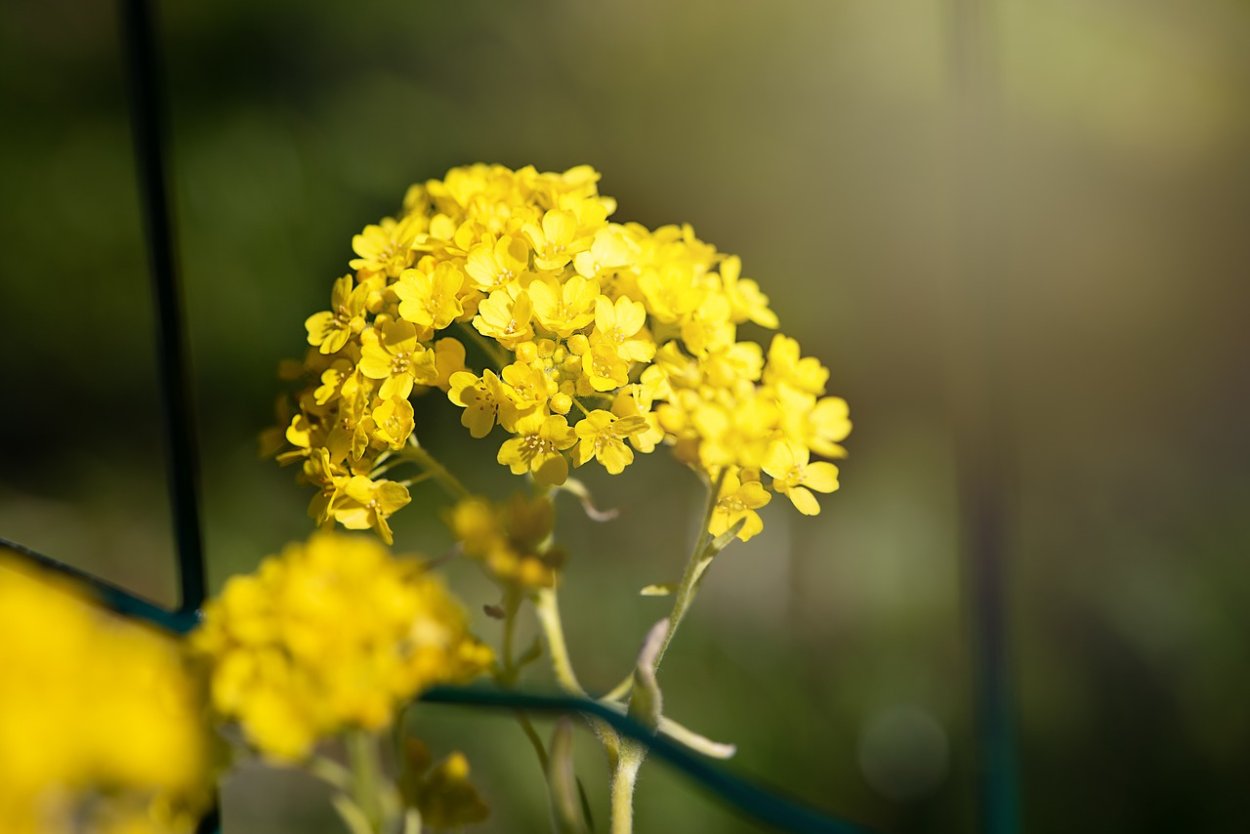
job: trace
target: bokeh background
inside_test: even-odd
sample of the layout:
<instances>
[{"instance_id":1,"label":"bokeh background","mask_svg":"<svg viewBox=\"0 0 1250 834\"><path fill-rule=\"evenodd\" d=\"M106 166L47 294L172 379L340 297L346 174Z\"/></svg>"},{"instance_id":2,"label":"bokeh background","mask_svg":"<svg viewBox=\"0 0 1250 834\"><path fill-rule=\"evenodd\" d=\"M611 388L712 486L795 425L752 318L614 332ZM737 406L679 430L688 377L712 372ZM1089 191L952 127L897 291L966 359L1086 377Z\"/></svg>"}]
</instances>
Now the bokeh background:
<instances>
[{"instance_id":1,"label":"bokeh background","mask_svg":"<svg viewBox=\"0 0 1250 834\"><path fill-rule=\"evenodd\" d=\"M734 769L885 832L969 831L979 819L971 558L979 540L1005 570L1005 641L1024 828L1031 831L1244 831L1250 828L1250 612L1246 285L1250 256L1250 6L1231 0L898 0L682 0L323 4L226 1L160 7L179 240L202 465L205 534L214 586L310 528L292 472L257 458L255 435L271 421L277 361L301 352L304 317L322 308L359 228L395 210L406 186L471 161L599 168L624 220L692 223L703 238L741 256L793 336L832 368L831 391L849 399L855 424L839 492L810 520L774 501L765 534L719 560L663 674L669 713L740 747ZM3 359L0 533L166 600L174 587L149 295L113 3L10 0L0 10L0 341ZM564 596L573 655L587 682L604 689L620 677L664 604L636 591L679 574L700 496L694 478L660 454L615 479L589 478L599 500L623 512L604 528L565 511L560 535L572 554ZM482 831L542 831L547 823L541 776L516 727L504 718L431 705L411 716L437 750L466 749L496 813ZM338 831L322 791L298 776L248 770L225 787L226 832ZM658 763L646 766L639 793L639 831L755 831ZM421 402L419 431L483 491L508 488L492 445L471 443L445 402ZM396 518L399 545L437 555L447 548L432 487ZM583 738L577 759L604 825L602 756ZM469 566L451 565L452 581L474 611L495 598Z\"/></svg>"}]
</instances>

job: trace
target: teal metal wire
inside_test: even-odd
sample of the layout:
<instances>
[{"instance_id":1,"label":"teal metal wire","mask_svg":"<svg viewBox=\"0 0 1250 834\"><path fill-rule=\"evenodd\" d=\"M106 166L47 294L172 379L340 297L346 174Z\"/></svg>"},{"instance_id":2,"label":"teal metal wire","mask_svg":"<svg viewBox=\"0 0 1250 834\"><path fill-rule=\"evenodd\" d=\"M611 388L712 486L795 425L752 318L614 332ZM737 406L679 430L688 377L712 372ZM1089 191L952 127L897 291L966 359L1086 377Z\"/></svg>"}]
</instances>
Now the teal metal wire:
<instances>
[{"instance_id":1,"label":"teal metal wire","mask_svg":"<svg viewBox=\"0 0 1250 834\"><path fill-rule=\"evenodd\" d=\"M0 545L27 560L85 583L108 609L179 635L190 632L200 620L199 610L207 593L197 493L197 465L178 290L173 223L166 174L154 17L148 0L122 0L120 12L128 75L137 175L158 319L156 336L168 462L168 475L179 568L179 605L171 610L21 544L0 537ZM759 823L796 834L862 834L869 829L841 820L717 767L689 749L592 700L559 695L547 695L471 687L438 687L423 694L421 702L478 708L594 716L624 735L646 745L652 755L670 764L721 801ZM215 807L198 826L197 834L221 834L219 811Z\"/></svg>"}]
</instances>

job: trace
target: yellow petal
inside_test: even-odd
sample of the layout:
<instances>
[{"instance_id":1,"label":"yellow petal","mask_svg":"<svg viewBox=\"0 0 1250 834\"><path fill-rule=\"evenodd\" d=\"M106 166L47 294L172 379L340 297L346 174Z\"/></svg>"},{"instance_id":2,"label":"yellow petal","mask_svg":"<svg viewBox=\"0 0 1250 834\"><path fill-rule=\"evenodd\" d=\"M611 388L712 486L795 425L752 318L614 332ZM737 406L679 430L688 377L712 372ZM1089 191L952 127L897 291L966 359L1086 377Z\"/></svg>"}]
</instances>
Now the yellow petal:
<instances>
[{"instance_id":1,"label":"yellow petal","mask_svg":"<svg viewBox=\"0 0 1250 834\"><path fill-rule=\"evenodd\" d=\"M787 494L793 504L802 514L812 516L818 515L820 511L819 504L811 492L801 486L790 489Z\"/></svg>"},{"instance_id":2,"label":"yellow petal","mask_svg":"<svg viewBox=\"0 0 1250 834\"><path fill-rule=\"evenodd\" d=\"M831 493L837 490L839 486L838 479L839 470L835 465L827 462L816 462L810 464L805 468L802 483L806 486L818 492L825 493Z\"/></svg>"},{"instance_id":3,"label":"yellow petal","mask_svg":"<svg viewBox=\"0 0 1250 834\"><path fill-rule=\"evenodd\" d=\"M533 472L533 476L536 483L551 486L557 486L563 484L567 478L568 472L568 462L562 454L545 457Z\"/></svg>"}]
</instances>

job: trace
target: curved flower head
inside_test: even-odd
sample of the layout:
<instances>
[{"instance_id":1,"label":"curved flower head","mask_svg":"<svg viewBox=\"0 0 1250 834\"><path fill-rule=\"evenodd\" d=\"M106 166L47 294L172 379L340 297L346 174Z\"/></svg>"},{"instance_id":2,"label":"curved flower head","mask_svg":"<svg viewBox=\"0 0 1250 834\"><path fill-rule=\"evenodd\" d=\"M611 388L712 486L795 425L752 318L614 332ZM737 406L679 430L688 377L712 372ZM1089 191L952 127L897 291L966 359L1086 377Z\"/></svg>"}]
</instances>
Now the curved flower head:
<instances>
[{"instance_id":1,"label":"curved flower head","mask_svg":"<svg viewBox=\"0 0 1250 834\"><path fill-rule=\"evenodd\" d=\"M648 228L636 222L609 222L617 201L598 192L599 173L584 165L561 173L479 164L460 167L409 189L400 216L367 228L354 241L358 287L349 275L335 286L332 308L307 320L312 349L292 378L309 380L294 411L267 436L279 462L301 462L325 448L336 471L310 479L327 493L317 503L317 514L385 531L387 518L351 496L342 480L374 473L412 432L406 399L436 386L461 410L460 420L473 438L485 438L498 425L507 434L495 459L516 474L531 474L544 485L564 482L570 457L578 466L596 459L612 474L621 473L638 453L666 446L677 460L709 476L728 468L741 481L721 512L747 518L748 535L758 519L732 507L760 501L756 486L761 472L805 514L820 510L814 494L836 488L836 467L810 457L840 458L851 426L844 400L824 395L830 372L817 358L803 356L797 340L778 332L764 346L737 332L744 323L774 329L779 322L759 284L743 276L741 260L701 240L689 224ZM458 324L468 338L464 343L447 333Z\"/></svg>"}]
</instances>

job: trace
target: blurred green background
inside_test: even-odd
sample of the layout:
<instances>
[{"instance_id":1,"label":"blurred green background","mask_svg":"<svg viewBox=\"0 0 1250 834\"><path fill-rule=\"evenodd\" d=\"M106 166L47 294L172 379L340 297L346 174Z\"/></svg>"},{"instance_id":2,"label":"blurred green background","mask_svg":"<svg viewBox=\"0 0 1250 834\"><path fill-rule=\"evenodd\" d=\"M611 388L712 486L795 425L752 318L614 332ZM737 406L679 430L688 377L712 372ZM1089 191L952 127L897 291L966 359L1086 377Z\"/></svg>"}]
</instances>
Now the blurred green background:
<instances>
[{"instance_id":1,"label":"blurred green background","mask_svg":"<svg viewBox=\"0 0 1250 834\"><path fill-rule=\"evenodd\" d=\"M1246 284L1250 253L1250 9L1244 2L747 0L306 4L231 1L160 8L179 238L201 452L205 532L213 585L308 531L305 489L256 453L255 435L271 421L277 361L301 353L304 317L322 308L359 228L395 210L406 186L473 160L556 169L590 162L627 221L693 223L702 238L741 256L794 337L832 368L830 390L849 399L855 424L839 492L810 520L774 501L764 535L719 560L662 676L669 714L741 749L733 768L888 833L974 829L977 791L967 552L970 497L989 496L1005 522L1006 630L1024 824L1028 831L1244 831L1250 829L1250 651ZM10 0L0 10L0 249L4 451L0 459L0 533L167 600L174 584L148 297L115 13L111 3ZM617 681L665 604L636 590L679 574L700 497L694 478L661 454L616 479L589 477L600 503L623 510L606 528L564 511L561 536L573 556L563 596L573 655L586 682L602 690ZM540 831L546 826L542 778L517 728L504 718L431 705L411 715L438 752L466 749L496 813L482 831ZM225 787L226 832L338 831L322 792L302 777L247 770ZM646 765L639 790L639 831L755 831L657 763ZM418 430L479 488L501 494L509 485L491 444L472 444L451 407L432 398L418 404ZM448 547L432 486L396 519L399 545L437 555ZM577 755L602 827L606 817L602 757L584 737ZM474 612L496 599L471 566L452 564L451 579Z\"/></svg>"}]
</instances>

